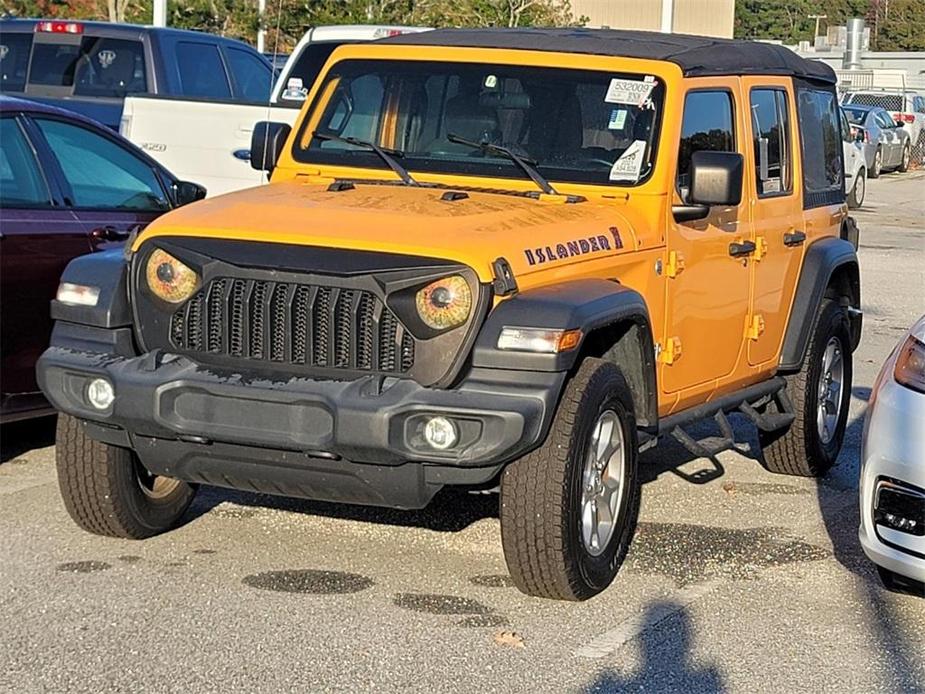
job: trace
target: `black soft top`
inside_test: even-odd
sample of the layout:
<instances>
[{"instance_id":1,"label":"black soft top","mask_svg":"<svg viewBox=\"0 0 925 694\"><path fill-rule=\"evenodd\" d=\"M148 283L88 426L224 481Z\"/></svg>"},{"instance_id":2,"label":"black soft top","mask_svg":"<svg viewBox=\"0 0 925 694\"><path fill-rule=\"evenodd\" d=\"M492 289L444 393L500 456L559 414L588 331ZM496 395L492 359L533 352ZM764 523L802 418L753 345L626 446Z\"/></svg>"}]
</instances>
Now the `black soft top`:
<instances>
[{"instance_id":1,"label":"black soft top","mask_svg":"<svg viewBox=\"0 0 925 694\"><path fill-rule=\"evenodd\" d=\"M489 28L485 29L444 29L399 35L378 41L392 44L533 50L622 57L669 61L679 66L685 76L738 75L788 75L833 84L837 81L833 69L822 62L803 59L789 49L779 45L749 41L696 36L625 30L569 28L523 28L511 29Z\"/></svg>"}]
</instances>

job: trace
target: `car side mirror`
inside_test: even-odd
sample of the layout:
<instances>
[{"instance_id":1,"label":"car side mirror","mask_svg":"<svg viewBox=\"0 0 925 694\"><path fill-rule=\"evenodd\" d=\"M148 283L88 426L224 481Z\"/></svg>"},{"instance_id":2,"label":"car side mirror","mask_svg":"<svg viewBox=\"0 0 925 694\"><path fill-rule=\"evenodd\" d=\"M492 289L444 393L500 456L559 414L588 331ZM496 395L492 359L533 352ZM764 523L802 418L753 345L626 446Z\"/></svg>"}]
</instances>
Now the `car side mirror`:
<instances>
[{"instance_id":1,"label":"car side mirror","mask_svg":"<svg viewBox=\"0 0 925 694\"><path fill-rule=\"evenodd\" d=\"M895 127L903 128L905 124L904 121L900 121L894 121L895 125Z\"/></svg>"},{"instance_id":2,"label":"car side mirror","mask_svg":"<svg viewBox=\"0 0 925 694\"><path fill-rule=\"evenodd\" d=\"M735 152L713 151L702 150L692 154L690 168L689 204L674 206L672 210L676 221L683 222L706 218L712 206L732 207L738 205L741 201L744 172L744 156Z\"/></svg>"},{"instance_id":3,"label":"car side mirror","mask_svg":"<svg viewBox=\"0 0 925 694\"><path fill-rule=\"evenodd\" d=\"M865 131L861 129L858 129L855 134L854 141L862 144L865 140Z\"/></svg>"},{"instance_id":4,"label":"car side mirror","mask_svg":"<svg viewBox=\"0 0 925 694\"><path fill-rule=\"evenodd\" d=\"M207 194L206 188L194 182L182 181L177 181L173 183L174 195L177 206L182 206L205 198Z\"/></svg>"},{"instance_id":5,"label":"car side mirror","mask_svg":"<svg viewBox=\"0 0 925 694\"><path fill-rule=\"evenodd\" d=\"M285 123L265 121L261 121L255 124L251 140L250 159L251 167L256 170L271 173L275 168L291 131L291 127Z\"/></svg>"}]
</instances>

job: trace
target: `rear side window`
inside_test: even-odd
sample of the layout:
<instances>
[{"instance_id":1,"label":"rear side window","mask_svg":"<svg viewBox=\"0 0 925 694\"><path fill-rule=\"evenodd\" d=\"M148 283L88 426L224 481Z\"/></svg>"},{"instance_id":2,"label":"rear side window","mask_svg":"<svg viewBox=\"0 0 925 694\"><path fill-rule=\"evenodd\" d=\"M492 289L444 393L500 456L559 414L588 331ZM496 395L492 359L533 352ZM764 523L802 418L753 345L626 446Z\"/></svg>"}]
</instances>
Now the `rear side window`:
<instances>
[{"instance_id":1,"label":"rear side window","mask_svg":"<svg viewBox=\"0 0 925 694\"><path fill-rule=\"evenodd\" d=\"M81 57L76 73L74 94L89 96L120 97L134 93L143 93L147 91L144 51L142 41L107 38L85 37L81 46Z\"/></svg>"},{"instance_id":2,"label":"rear side window","mask_svg":"<svg viewBox=\"0 0 925 694\"><path fill-rule=\"evenodd\" d=\"M225 54L232 77L235 83L236 97L240 100L258 103L266 103L269 98L272 81L272 72L269 66L254 55L244 50L226 47Z\"/></svg>"},{"instance_id":3,"label":"rear side window","mask_svg":"<svg viewBox=\"0 0 925 694\"><path fill-rule=\"evenodd\" d=\"M706 150L736 152L732 94L724 90L708 91L694 91L686 94L681 138L678 157L678 170L677 183L680 194L685 198L690 185L689 174L691 157L694 152Z\"/></svg>"},{"instance_id":4,"label":"rear side window","mask_svg":"<svg viewBox=\"0 0 925 694\"><path fill-rule=\"evenodd\" d=\"M760 197L792 191L791 170L791 151L787 96L785 91L777 89L753 89L750 95L757 191Z\"/></svg>"},{"instance_id":5,"label":"rear side window","mask_svg":"<svg viewBox=\"0 0 925 694\"><path fill-rule=\"evenodd\" d=\"M197 42L181 41L176 45L176 55L182 94L191 97L225 99L231 99L231 92L224 66L217 45Z\"/></svg>"},{"instance_id":6,"label":"rear side window","mask_svg":"<svg viewBox=\"0 0 925 694\"><path fill-rule=\"evenodd\" d=\"M169 209L169 204L163 189L150 165L130 151L107 138L86 128L51 119L35 119L48 142L71 189L74 207L136 211L157 211Z\"/></svg>"},{"instance_id":7,"label":"rear side window","mask_svg":"<svg viewBox=\"0 0 925 694\"><path fill-rule=\"evenodd\" d=\"M801 136L804 188L804 204L808 207L840 203L843 199L843 181L842 144L837 100L833 92L801 86L798 91L798 112Z\"/></svg>"},{"instance_id":8,"label":"rear side window","mask_svg":"<svg viewBox=\"0 0 925 694\"><path fill-rule=\"evenodd\" d=\"M0 92L19 92L24 91L32 42L32 34L20 33L8 33L0 36Z\"/></svg>"},{"instance_id":9,"label":"rear side window","mask_svg":"<svg viewBox=\"0 0 925 694\"><path fill-rule=\"evenodd\" d=\"M27 207L43 207L50 206L50 196L32 149L18 123L13 117L0 118L0 207L12 208Z\"/></svg>"},{"instance_id":10,"label":"rear side window","mask_svg":"<svg viewBox=\"0 0 925 694\"><path fill-rule=\"evenodd\" d=\"M322 43L308 44L298 57L291 71L287 76L287 81L280 96L280 105L299 108L304 100L325 63L335 48L342 44L338 42L324 42Z\"/></svg>"}]
</instances>

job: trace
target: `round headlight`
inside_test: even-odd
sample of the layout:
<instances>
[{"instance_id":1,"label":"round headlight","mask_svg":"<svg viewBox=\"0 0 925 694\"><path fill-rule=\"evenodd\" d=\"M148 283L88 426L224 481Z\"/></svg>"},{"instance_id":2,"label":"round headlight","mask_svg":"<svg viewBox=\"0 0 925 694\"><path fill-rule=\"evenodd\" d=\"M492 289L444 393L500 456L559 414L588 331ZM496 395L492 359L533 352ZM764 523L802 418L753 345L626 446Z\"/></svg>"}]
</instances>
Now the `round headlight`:
<instances>
[{"instance_id":1,"label":"round headlight","mask_svg":"<svg viewBox=\"0 0 925 694\"><path fill-rule=\"evenodd\" d=\"M199 281L198 275L191 269L177 259L161 249L156 249L148 259L146 267L146 278L148 286L155 296L170 303L179 303L187 299L196 291Z\"/></svg>"},{"instance_id":2,"label":"round headlight","mask_svg":"<svg viewBox=\"0 0 925 694\"><path fill-rule=\"evenodd\" d=\"M462 276L454 275L439 280L432 283L417 292L416 297L416 307L419 316L426 325L436 330L441 330L461 325L468 319L472 305L472 294L468 283Z\"/></svg>"}]
</instances>

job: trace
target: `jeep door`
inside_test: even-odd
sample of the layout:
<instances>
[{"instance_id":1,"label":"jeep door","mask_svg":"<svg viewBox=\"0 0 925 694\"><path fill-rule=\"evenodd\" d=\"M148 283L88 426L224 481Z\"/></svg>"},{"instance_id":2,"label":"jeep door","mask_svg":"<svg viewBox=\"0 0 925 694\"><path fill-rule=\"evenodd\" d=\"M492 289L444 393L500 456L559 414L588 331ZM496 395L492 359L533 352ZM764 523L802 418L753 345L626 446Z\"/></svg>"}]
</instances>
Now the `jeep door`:
<instances>
[{"instance_id":1,"label":"jeep door","mask_svg":"<svg viewBox=\"0 0 925 694\"><path fill-rule=\"evenodd\" d=\"M732 256L730 244L751 241L750 217L747 196L735 207L713 207L705 219L680 223L669 217L666 272L667 297L666 340L662 350L660 380L665 393L681 393L676 408L704 401L715 388L717 380L729 376L736 368L741 351L748 307L749 271L747 259ZM700 150L735 151L745 156L748 141L739 103L739 79L726 77L687 80L678 150L674 197L675 204L688 204L690 156ZM680 357L672 356L678 346L681 351Z\"/></svg>"},{"instance_id":2,"label":"jeep door","mask_svg":"<svg viewBox=\"0 0 925 694\"><path fill-rule=\"evenodd\" d=\"M746 330L748 363L752 365L773 367L777 362L801 265L805 239L803 224L803 199L799 186L795 184L794 149L799 140L791 80L787 78L749 77L742 80L743 96L749 105L749 132L748 173L743 188L743 195L749 196L756 249L750 260L752 271L752 298ZM840 136L836 144L841 147L842 140Z\"/></svg>"}]
</instances>

